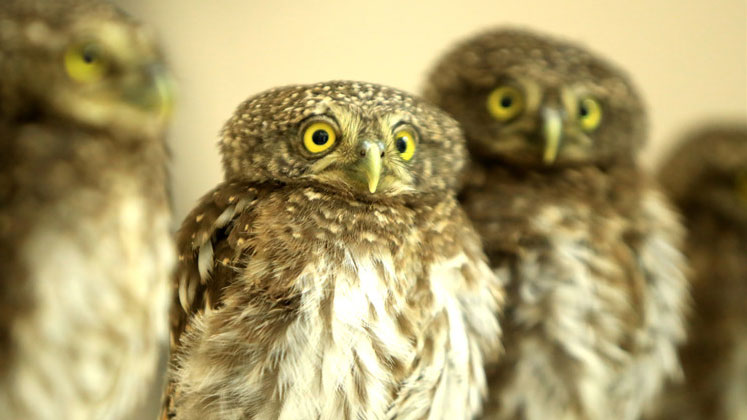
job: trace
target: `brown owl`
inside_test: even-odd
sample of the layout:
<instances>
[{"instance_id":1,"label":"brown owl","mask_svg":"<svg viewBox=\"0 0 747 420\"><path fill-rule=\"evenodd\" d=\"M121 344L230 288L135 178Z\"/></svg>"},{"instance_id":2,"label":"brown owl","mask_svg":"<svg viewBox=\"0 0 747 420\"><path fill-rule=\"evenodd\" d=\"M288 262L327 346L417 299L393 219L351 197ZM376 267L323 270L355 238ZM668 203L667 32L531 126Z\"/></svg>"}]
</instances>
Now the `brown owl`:
<instances>
[{"instance_id":1,"label":"brown owl","mask_svg":"<svg viewBox=\"0 0 747 420\"><path fill-rule=\"evenodd\" d=\"M686 249L694 271L692 290L694 308L689 325L688 342L680 352L686 381L667 390L656 418L686 420L706 419L713 420L747 420L747 125L707 126L689 134L661 168L660 181L684 214L689 232Z\"/></svg>"},{"instance_id":2,"label":"brown owl","mask_svg":"<svg viewBox=\"0 0 747 420\"><path fill-rule=\"evenodd\" d=\"M643 105L628 79L616 67L576 46L528 31L497 29L466 40L447 53L434 68L426 85L426 98L450 112L463 126L473 162L461 200L482 238L493 269L507 281L506 311L503 323L505 354L497 364L488 367L489 399L485 419L636 419L645 403L656 393L665 377L679 372L675 345L684 338L682 316L687 294L683 257L679 249L683 231L674 212L636 164L635 155L646 139L646 128Z\"/></svg>"},{"instance_id":3,"label":"brown owl","mask_svg":"<svg viewBox=\"0 0 747 420\"><path fill-rule=\"evenodd\" d=\"M163 417L182 419L468 419L478 412L485 392L484 357L497 355L500 333L496 315L503 295L481 249L480 241L457 202L455 189L465 158L464 140L456 122L434 107L401 91L368 83L339 81L272 89L243 102L225 126L220 144L226 180L205 196L186 219L177 237L180 257L172 318L172 366Z\"/></svg>"},{"instance_id":4,"label":"brown owl","mask_svg":"<svg viewBox=\"0 0 747 420\"><path fill-rule=\"evenodd\" d=\"M142 28L109 5L86 1L48 1L2 0L0 11L0 405L0 417L11 419L119 419L136 403L155 370L159 345L167 339L168 277L176 259L169 231L170 212L166 191L166 152L162 136L169 97L168 81L162 69L160 54Z\"/></svg>"}]
</instances>

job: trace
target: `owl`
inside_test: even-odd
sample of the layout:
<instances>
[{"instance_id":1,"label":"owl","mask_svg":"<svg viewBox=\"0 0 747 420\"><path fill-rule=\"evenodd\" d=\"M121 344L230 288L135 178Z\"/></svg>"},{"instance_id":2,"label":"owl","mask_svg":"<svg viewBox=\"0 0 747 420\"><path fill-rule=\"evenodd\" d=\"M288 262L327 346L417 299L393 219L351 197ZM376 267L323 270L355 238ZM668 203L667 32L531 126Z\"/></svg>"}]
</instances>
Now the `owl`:
<instances>
[{"instance_id":1,"label":"owl","mask_svg":"<svg viewBox=\"0 0 747 420\"><path fill-rule=\"evenodd\" d=\"M181 419L469 419L479 411L485 391L484 363L497 355L500 333L497 317L503 292L488 265L477 236L456 200L456 188L465 159L464 139L455 121L431 105L395 89L362 82L335 81L277 88L258 94L240 105L223 130L220 145L226 179L203 198L182 224L177 240L179 256L172 314L172 363L162 417Z\"/></svg>"},{"instance_id":2,"label":"owl","mask_svg":"<svg viewBox=\"0 0 747 420\"><path fill-rule=\"evenodd\" d=\"M686 249L694 271L692 286L694 309L690 318L688 340L681 352L685 381L666 390L656 419L682 419L747 420L747 306L747 168L747 125L710 125L690 132L663 165L660 171L660 181L684 214L689 233Z\"/></svg>"},{"instance_id":3,"label":"owl","mask_svg":"<svg viewBox=\"0 0 747 420\"><path fill-rule=\"evenodd\" d=\"M635 419L656 393L664 379L679 372L675 346L683 340L683 315L687 300L686 266L681 250L683 231L677 216L649 178L637 167L635 155L647 138L643 104L627 77L616 67L577 46L524 30L496 29L464 41L445 54L431 71L425 87L425 97L455 117L465 129L472 164L459 199L482 238L491 266L506 285L506 307L503 323L505 355L487 367L489 398L484 419Z\"/></svg>"},{"instance_id":4,"label":"owl","mask_svg":"<svg viewBox=\"0 0 747 420\"><path fill-rule=\"evenodd\" d=\"M167 155L162 137L171 95L170 83L160 54L147 31L109 5L88 1L1 0L0 9L0 238L0 417L11 419L119 419L133 407L154 374L159 348L166 344L168 331L169 277L177 256L170 236L170 211L165 184Z\"/></svg>"}]
</instances>

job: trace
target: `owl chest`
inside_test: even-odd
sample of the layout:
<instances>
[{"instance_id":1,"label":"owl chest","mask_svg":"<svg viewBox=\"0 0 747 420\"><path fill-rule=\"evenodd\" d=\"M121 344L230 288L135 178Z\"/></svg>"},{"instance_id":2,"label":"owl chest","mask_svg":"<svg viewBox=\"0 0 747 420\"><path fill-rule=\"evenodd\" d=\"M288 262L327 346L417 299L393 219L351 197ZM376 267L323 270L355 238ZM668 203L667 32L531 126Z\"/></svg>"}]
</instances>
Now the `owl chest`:
<instances>
[{"instance_id":1,"label":"owl chest","mask_svg":"<svg viewBox=\"0 0 747 420\"><path fill-rule=\"evenodd\" d=\"M68 413L67 417L76 417L75 410L92 406L91 399L105 402L104 408L122 408L130 405L153 370L158 350L167 328L165 320L168 304L167 280L173 261L167 211L157 212L139 195L119 195L91 214L76 203L86 202L86 198L72 195L69 202L62 201L40 216L39 224L26 243L24 252L30 271L31 289L37 310L19 323L17 344L24 354L37 354L31 349L44 348L51 354L80 354L79 358L51 357L43 370L37 370L38 360L27 359L22 380L50 384L55 393L49 398L65 402L64 407L51 404L40 404L38 409L56 410L50 419ZM95 417L109 417L115 414L99 412ZM123 371L131 372L126 377L117 374ZM108 395L118 396L114 401Z\"/></svg>"},{"instance_id":2,"label":"owl chest","mask_svg":"<svg viewBox=\"0 0 747 420\"><path fill-rule=\"evenodd\" d=\"M68 297L81 309L129 312L128 305L138 305L153 302L153 292L162 293L166 286L165 281L174 262L169 226L170 220L165 203L149 203L145 197L131 191L97 197L91 191L84 191L78 194L73 194L40 214L36 228L26 243L25 254L36 281L45 288L60 288L60 293L77 295ZM117 294L129 296L133 301L129 303L117 301L125 297ZM101 299L108 303L99 309ZM56 300L66 300L57 295Z\"/></svg>"},{"instance_id":3,"label":"owl chest","mask_svg":"<svg viewBox=\"0 0 747 420\"><path fill-rule=\"evenodd\" d=\"M528 231L514 260L517 276L523 284L535 283L534 279L547 277L554 280L546 286L551 289L567 286L585 290L600 299L600 304L606 303L608 311L615 300L604 290L609 287L617 291L626 302L620 302L619 306L635 305L637 291L640 286L641 276L638 272L628 224L621 216L613 213L602 215L596 213L594 208L583 206L575 207L551 205L538 207L526 220Z\"/></svg>"},{"instance_id":4,"label":"owl chest","mask_svg":"<svg viewBox=\"0 0 747 420\"><path fill-rule=\"evenodd\" d=\"M456 392L470 396L468 338L455 291L463 281L463 267L468 261L463 253L434 264L426 256L411 214L373 207L364 211L331 212L329 204L318 208L288 199L283 208L272 211L259 210L242 243L253 250L243 268L241 293L231 294L222 310L205 315L205 336L220 334L242 337L223 343L208 341L190 351L205 356L218 352L235 355L235 360L222 371L226 379L213 383L226 392L246 395L240 400L257 402L244 407L227 400L223 418L233 418L228 413L265 413L272 418L290 419L303 418L386 418L403 387L407 387L407 404L434 390L441 382L443 402ZM205 367L216 368L211 358L192 357L182 373L186 391L201 381L202 375L195 375L197 382L192 386L192 373ZM427 407L428 401L416 403L419 408ZM305 199L321 199L307 192ZM439 373L449 369L453 370L447 377ZM410 376L421 376L410 385ZM239 294L252 295L252 299L243 299ZM204 397L199 390L194 401ZM244 350L236 353L236 344ZM213 387L204 391L212 395ZM278 293L289 298L278 299Z\"/></svg>"},{"instance_id":5,"label":"owl chest","mask_svg":"<svg viewBox=\"0 0 747 420\"><path fill-rule=\"evenodd\" d=\"M271 413L271 417L283 419L312 418L332 419L345 418L384 418L391 409L396 396L411 375L425 376L416 384L424 390L437 387L446 360L458 365L449 377L456 378L469 372L465 348L466 332L460 319L449 320L457 304L449 295L447 273L457 272L463 261L456 261L453 268L446 263L435 279L418 279L420 270L386 248L352 243L333 249L318 242L313 248L320 249L319 253L308 258L294 280L294 289L300 292L294 318L283 327L277 338L265 348L247 347L247 360L268 360L255 365L244 363L245 368L231 374L248 380L228 381L239 385L230 392L247 393L247 400L268 389L275 390L249 411L256 413ZM466 392L466 379L448 383L460 392ZM458 355L443 354L448 347ZM262 261L248 267L265 266ZM250 331L258 325L244 325ZM246 412L244 406L236 411Z\"/></svg>"},{"instance_id":6,"label":"owl chest","mask_svg":"<svg viewBox=\"0 0 747 420\"><path fill-rule=\"evenodd\" d=\"M509 245L504 247L511 252L494 268L507 272L509 298L507 336L513 331L537 330L568 343L568 351L586 348L588 352L611 359L621 359L625 355L618 350L630 346L631 336L641 324L645 280L638 266L631 237L631 222L609 206L599 206L590 201L561 199L544 200L529 195L509 199L495 225L498 235L505 226L513 236ZM521 231L511 232L511 220L520 220Z\"/></svg>"},{"instance_id":7,"label":"owl chest","mask_svg":"<svg viewBox=\"0 0 747 420\"><path fill-rule=\"evenodd\" d=\"M383 418L407 366L411 364L417 353L412 330L408 330L402 324L407 317L415 315L413 319L408 319L408 327L420 328L422 314L412 309L403 290L398 290L397 283L408 282L407 273L396 266L394 255L370 247L369 252L343 247L340 255L323 255L309 260L296 279L294 289L301 291L297 315L283 331L282 337L265 350L268 354L252 356L279 360L274 373L266 374L270 366L253 366L241 375L253 379L242 385L244 391L252 394L270 386L275 390L256 412L273 412L272 417L283 419L312 418L334 419L339 418Z\"/></svg>"},{"instance_id":8,"label":"owl chest","mask_svg":"<svg viewBox=\"0 0 747 420\"><path fill-rule=\"evenodd\" d=\"M533 387L547 393L547 398L531 406L532 414L527 418L545 418L556 415L559 407L570 406L570 401L578 398L587 413L599 411L608 413L607 398L588 392L584 384L594 384L592 388L604 389L621 377L629 365L636 338L643 327L646 281L635 257L634 244L629 242L630 223L626 218L608 208L599 210L586 202L536 202L520 202L512 216L520 217L525 228L519 235L513 252L493 268L504 275L508 295L504 326L506 354L504 364L506 381L502 393L506 409L510 410L514 402L523 401L522 389Z\"/></svg>"}]
</instances>

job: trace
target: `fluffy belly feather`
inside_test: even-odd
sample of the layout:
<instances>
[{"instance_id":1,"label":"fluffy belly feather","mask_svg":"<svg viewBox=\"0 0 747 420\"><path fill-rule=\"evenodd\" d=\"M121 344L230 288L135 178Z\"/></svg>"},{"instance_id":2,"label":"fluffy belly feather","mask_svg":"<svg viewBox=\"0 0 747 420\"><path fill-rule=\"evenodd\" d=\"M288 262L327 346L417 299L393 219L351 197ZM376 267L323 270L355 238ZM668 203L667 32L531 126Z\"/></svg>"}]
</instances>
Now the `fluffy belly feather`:
<instances>
[{"instance_id":1,"label":"fluffy belly feather","mask_svg":"<svg viewBox=\"0 0 747 420\"><path fill-rule=\"evenodd\" d=\"M467 262L464 255L433 265L425 294L432 304L424 305L414 293L416 279L398 270L393 257L387 252L362 253L347 249L342 261L321 259L306 266L296 281L302 296L297 316L262 355L256 346L237 344L243 339L237 331L213 330L214 319L228 312L235 312L231 325L246 312L229 306L207 312L193 323L180 372L181 395L178 401L180 419L236 419L248 417L255 419L371 419L470 418L479 408L485 384L479 347L469 337L464 318L463 305L454 290L460 287L462 265ZM483 315L497 340L499 335L493 307L485 305ZM409 285L403 291L390 288L396 283ZM219 362L216 358L220 353L229 359ZM205 399L216 401L206 408ZM261 398L270 386L272 390Z\"/></svg>"},{"instance_id":2,"label":"fluffy belly feather","mask_svg":"<svg viewBox=\"0 0 747 420\"><path fill-rule=\"evenodd\" d=\"M142 396L147 381L154 375L158 353L165 341L167 332L168 280L174 260L166 209L154 215L141 197L130 196L113 200L100 214L77 218L75 222L65 221L60 212L47 214L40 218L37 229L26 242L23 254L30 269L30 290L34 304L33 310L14 325L13 338L18 350L11 373L6 399L0 398L3 413L17 413L16 418L55 419L63 418L88 419L118 418L126 413Z\"/></svg>"}]
</instances>

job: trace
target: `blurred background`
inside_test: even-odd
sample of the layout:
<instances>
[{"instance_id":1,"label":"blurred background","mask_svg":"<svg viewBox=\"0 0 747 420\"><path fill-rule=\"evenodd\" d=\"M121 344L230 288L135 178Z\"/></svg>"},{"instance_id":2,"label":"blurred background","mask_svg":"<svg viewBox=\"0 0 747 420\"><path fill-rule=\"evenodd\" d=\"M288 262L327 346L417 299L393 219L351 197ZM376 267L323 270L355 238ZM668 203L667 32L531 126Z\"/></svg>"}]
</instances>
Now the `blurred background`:
<instances>
[{"instance_id":1,"label":"blurred background","mask_svg":"<svg viewBox=\"0 0 747 420\"><path fill-rule=\"evenodd\" d=\"M595 1L591 0L457 1L288 1L120 0L114 2L155 29L167 52L180 88L180 101L170 135L176 223L180 222L198 198L223 178L216 144L220 128L238 104L251 95L274 86L337 79L354 79L382 83L417 93L432 62L454 42L485 28L505 24L531 28L581 43L625 68L637 83L649 107L651 128L648 146L640 158L647 167L652 168L678 135L690 128L714 118L730 121L747 119L747 2L743 0L661 0ZM161 390L154 390L152 399L140 418L152 418Z\"/></svg>"},{"instance_id":2,"label":"blurred background","mask_svg":"<svg viewBox=\"0 0 747 420\"><path fill-rule=\"evenodd\" d=\"M380 83L415 92L419 91L427 71L438 56L455 41L492 26L508 24L535 29L578 42L613 61L630 73L648 104L651 127L649 143L640 159L650 168L680 133L708 119L746 120L747 116L747 0L563 0L499 0L363 1L341 0L316 1L176 0L120 0L114 2L155 29L166 50L180 88L180 101L170 133L176 219L180 221L199 197L221 180L222 173L216 144L220 128L240 102L252 95L273 86L338 79L354 79Z\"/></svg>"}]
</instances>

